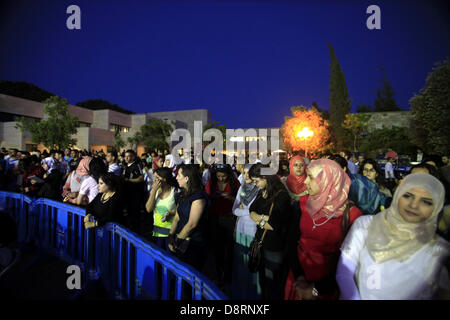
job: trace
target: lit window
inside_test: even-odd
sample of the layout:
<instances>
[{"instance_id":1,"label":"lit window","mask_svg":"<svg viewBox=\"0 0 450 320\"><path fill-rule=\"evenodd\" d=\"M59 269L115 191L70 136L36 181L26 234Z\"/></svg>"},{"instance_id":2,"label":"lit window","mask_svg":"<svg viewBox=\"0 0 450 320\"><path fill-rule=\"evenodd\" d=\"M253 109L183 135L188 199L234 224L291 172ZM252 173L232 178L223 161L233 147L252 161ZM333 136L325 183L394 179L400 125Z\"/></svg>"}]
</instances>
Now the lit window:
<instances>
[{"instance_id":1,"label":"lit window","mask_svg":"<svg viewBox=\"0 0 450 320\"><path fill-rule=\"evenodd\" d=\"M120 125L110 124L110 131L117 133L122 132L129 132L130 128L121 126Z\"/></svg>"}]
</instances>

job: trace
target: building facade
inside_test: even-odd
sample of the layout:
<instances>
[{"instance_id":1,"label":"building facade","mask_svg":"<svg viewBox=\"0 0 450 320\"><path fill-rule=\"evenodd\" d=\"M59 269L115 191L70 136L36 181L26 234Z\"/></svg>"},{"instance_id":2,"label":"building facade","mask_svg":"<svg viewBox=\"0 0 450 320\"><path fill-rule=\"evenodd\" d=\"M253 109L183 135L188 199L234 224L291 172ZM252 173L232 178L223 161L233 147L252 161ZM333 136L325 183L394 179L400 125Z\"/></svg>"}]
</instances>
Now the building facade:
<instances>
[{"instance_id":1,"label":"building facade","mask_svg":"<svg viewBox=\"0 0 450 320\"><path fill-rule=\"evenodd\" d=\"M127 114L111 110L92 110L76 106L69 105L69 112L71 116L75 116L79 122L77 133L73 136L77 141L75 148L83 150L102 150L105 152L113 148L114 142L114 136L117 131L125 141L139 131L141 126L145 124L149 119L154 118L160 119L166 121L171 124L174 129L182 128L190 130L193 136L194 121L203 121L204 125L211 122L210 112L206 109L200 109L180 111L162 112L157 112L141 114ZM40 150L46 149L42 144L37 144L31 140L31 135L27 132L23 132L16 127L17 123L16 118L21 117L29 118L38 121L45 118L44 107L42 103L16 97L0 94L0 147L13 148L29 151L36 147ZM138 154L144 152L145 146L139 145L137 148Z\"/></svg>"}]
</instances>

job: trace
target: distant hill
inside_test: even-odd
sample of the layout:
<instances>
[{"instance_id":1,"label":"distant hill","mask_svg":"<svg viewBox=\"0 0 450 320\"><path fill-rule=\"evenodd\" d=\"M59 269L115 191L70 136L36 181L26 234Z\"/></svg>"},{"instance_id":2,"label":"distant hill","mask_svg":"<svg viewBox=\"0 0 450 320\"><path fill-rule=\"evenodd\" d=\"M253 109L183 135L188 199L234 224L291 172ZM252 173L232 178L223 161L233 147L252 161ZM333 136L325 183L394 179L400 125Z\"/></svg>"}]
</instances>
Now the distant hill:
<instances>
[{"instance_id":1,"label":"distant hill","mask_svg":"<svg viewBox=\"0 0 450 320\"><path fill-rule=\"evenodd\" d=\"M3 94L17 97L34 101L41 103L50 97L56 95L40 88L34 84L25 82L4 81L0 81L0 93ZM134 112L122 108L116 104L112 104L107 101L99 99L92 99L76 103L75 105L86 108L91 110L95 110L108 109L127 114L134 114Z\"/></svg>"},{"instance_id":2,"label":"distant hill","mask_svg":"<svg viewBox=\"0 0 450 320\"><path fill-rule=\"evenodd\" d=\"M100 99L90 99L85 101L76 103L75 105L89 109L93 110L97 110L108 109L127 114L135 114L134 112L124 109L120 107L116 104L111 104L110 102Z\"/></svg>"},{"instance_id":3,"label":"distant hill","mask_svg":"<svg viewBox=\"0 0 450 320\"><path fill-rule=\"evenodd\" d=\"M33 84L25 82L0 81L0 93L3 94L17 97L34 101L38 102L42 102L50 97L56 95L40 88Z\"/></svg>"}]
</instances>

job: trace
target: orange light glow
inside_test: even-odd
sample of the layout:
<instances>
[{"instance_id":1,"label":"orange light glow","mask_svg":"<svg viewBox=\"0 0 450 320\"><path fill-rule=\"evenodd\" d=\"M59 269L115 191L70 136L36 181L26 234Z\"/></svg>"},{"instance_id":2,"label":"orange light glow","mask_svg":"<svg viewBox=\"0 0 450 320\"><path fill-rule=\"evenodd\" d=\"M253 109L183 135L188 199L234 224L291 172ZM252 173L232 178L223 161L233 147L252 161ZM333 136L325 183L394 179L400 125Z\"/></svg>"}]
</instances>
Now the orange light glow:
<instances>
[{"instance_id":1,"label":"orange light glow","mask_svg":"<svg viewBox=\"0 0 450 320\"><path fill-rule=\"evenodd\" d=\"M305 108L292 107L293 117L286 117L285 122L282 127L283 139L284 144L292 151L297 151L302 150L315 153L323 151L327 146L330 135L328 128L328 122L321 117L318 113L313 110L308 110Z\"/></svg>"},{"instance_id":2,"label":"orange light glow","mask_svg":"<svg viewBox=\"0 0 450 320\"><path fill-rule=\"evenodd\" d=\"M302 139L306 139L313 136L314 134L315 133L308 128L306 127L304 128L300 131L297 132L297 136Z\"/></svg>"}]
</instances>

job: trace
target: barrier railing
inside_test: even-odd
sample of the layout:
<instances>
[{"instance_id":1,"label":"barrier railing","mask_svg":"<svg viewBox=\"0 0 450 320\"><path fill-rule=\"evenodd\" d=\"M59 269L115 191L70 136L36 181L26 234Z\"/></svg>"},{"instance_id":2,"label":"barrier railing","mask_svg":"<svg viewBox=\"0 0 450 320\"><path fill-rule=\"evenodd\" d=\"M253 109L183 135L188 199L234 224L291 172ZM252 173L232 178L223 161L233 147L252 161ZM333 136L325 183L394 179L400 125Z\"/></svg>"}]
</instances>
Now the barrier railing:
<instances>
[{"instance_id":1,"label":"barrier railing","mask_svg":"<svg viewBox=\"0 0 450 320\"><path fill-rule=\"evenodd\" d=\"M56 256L70 264L75 264L81 267L83 278L83 283L100 278L111 296L116 299L164 299L223 300L227 298L210 280L193 268L147 241L119 224L108 223L104 227L86 230L83 221L86 214L85 209L47 199L32 199L22 194L0 191L0 208L13 216L18 228L19 242L23 243L33 241L42 249Z\"/></svg>"}]
</instances>

